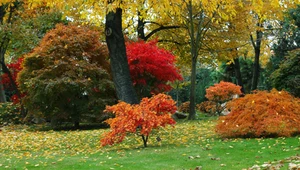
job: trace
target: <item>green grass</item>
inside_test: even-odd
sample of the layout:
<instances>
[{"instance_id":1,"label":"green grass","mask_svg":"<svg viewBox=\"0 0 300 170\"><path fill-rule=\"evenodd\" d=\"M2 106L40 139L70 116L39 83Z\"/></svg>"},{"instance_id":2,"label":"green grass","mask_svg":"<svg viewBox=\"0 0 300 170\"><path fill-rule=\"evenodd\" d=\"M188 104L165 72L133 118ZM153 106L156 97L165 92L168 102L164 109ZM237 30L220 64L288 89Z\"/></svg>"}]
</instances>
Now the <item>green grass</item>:
<instances>
[{"instance_id":1,"label":"green grass","mask_svg":"<svg viewBox=\"0 0 300 170\"><path fill-rule=\"evenodd\" d=\"M261 165L266 162L278 161L299 154L300 146L300 137L286 138L250 139L228 139L224 140L217 137L213 130L216 121L206 120L200 121L183 121L178 123L175 128L169 127L154 133L149 142L149 147L145 148L142 147L142 141L139 136L133 135L129 135L123 143L114 146L100 147L99 141L102 133L107 130L100 129L96 130L70 131L34 131L27 127L23 127L16 126L3 128L0 132L0 169L62 169L66 170L71 169L119 169L130 170L138 169L171 170L194 169L198 166L202 166L204 170L217 169L225 169L236 170L246 169L256 164ZM156 141L156 136L160 136L161 142ZM281 169L288 169L286 165Z\"/></svg>"}]
</instances>

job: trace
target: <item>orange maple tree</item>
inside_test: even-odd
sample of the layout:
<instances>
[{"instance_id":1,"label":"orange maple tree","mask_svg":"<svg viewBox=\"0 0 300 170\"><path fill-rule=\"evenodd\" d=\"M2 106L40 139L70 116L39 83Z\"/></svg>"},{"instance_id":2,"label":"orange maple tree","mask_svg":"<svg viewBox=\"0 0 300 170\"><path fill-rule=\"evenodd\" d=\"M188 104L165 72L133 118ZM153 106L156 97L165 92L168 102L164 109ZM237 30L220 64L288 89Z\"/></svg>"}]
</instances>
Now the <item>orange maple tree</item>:
<instances>
[{"instance_id":1,"label":"orange maple tree","mask_svg":"<svg viewBox=\"0 0 300 170\"><path fill-rule=\"evenodd\" d=\"M231 112L229 115L221 117L220 118L216 127L216 131L220 136L225 137L266 137L289 136L300 134L300 99L294 97L285 91L278 91L274 89L270 92L264 91L258 91L253 94L248 94L244 97L233 100L227 104L227 108L231 110Z\"/></svg>"},{"instance_id":2,"label":"orange maple tree","mask_svg":"<svg viewBox=\"0 0 300 170\"><path fill-rule=\"evenodd\" d=\"M145 147L147 147L148 138L150 134L153 129L157 129L161 127L165 127L167 125L173 125L177 122L170 116L177 110L175 101L168 95L159 93L150 98L143 98L139 104L132 105L121 101L117 104L112 106L107 106L105 112L111 113L115 114L115 118L111 118L105 121L105 122L109 124L111 129L109 132L104 134L101 140L101 146L112 145L123 141L127 133L135 133L139 134L142 138Z\"/></svg>"}]
</instances>

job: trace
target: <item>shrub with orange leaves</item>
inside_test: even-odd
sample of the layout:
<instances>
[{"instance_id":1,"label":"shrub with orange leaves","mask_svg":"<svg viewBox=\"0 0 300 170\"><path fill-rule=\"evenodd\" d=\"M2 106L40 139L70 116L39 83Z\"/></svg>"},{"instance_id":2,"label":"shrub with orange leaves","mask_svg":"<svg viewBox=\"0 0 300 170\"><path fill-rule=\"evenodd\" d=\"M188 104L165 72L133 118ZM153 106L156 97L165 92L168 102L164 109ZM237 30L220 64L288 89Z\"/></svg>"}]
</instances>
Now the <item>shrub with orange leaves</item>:
<instances>
[{"instance_id":1,"label":"shrub with orange leaves","mask_svg":"<svg viewBox=\"0 0 300 170\"><path fill-rule=\"evenodd\" d=\"M145 147L147 147L148 138L152 130L160 127L164 127L167 125L174 125L176 122L172 119L171 115L175 113L176 109L176 104L174 100L169 95L161 94L157 94L150 98L143 98L140 104L131 105L122 101L115 105L111 106L107 106L105 112L111 113L115 114L115 118L111 118L105 121L105 122L109 124L111 129L109 132L104 134L101 140L101 146L112 145L123 141L127 133L138 133L142 138Z\"/></svg>"},{"instance_id":2,"label":"shrub with orange leaves","mask_svg":"<svg viewBox=\"0 0 300 170\"><path fill-rule=\"evenodd\" d=\"M232 83L228 82L221 81L220 83L210 87L207 89L206 90L206 94L205 96L208 100L216 102L216 111L220 116L221 112L221 111L225 109L225 105L224 107L221 107L221 103L227 102L228 101L232 99L234 95L240 95L242 94L241 90L241 86L236 85Z\"/></svg>"},{"instance_id":3,"label":"shrub with orange leaves","mask_svg":"<svg viewBox=\"0 0 300 170\"><path fill-rule=\"evenodd\" d=\"M219 105L217 105L217 103L213 101L203 101L205 102L201 102L201 103L196 105L198 111L199 110L200 112L207 113L212 116L216 114L217 110L221 110L221 106Z\"/></svg>"},{"instance_id":4,"label":"shrub with orange leaves","mask_svg":"<svg viewBox=\"0 0 300 170\"><path fill-rule=\"evenodd\" d=\"M278 91L274 89L270 92L264 91L258 91L253 94L248 94L244 97L235 99L227 104L227 108L231 110L231 113L228 115L220 118L216 127L216 132L222 137L268 137L291 136L298 134L300 134L300 99L294 97L285 91Z\"/></svg>"},{"instance_id":5,"label":"shrub with orange leaves","mask_svg":"<svg viewBox=\"0 0 300 170\"><path fill-rule=\"evenodd\" d=\"M190 109L189 110L190 105L190 101L188 101L183 103L179 106L178 110L181 112L185 113L189 113Z\"/></svg>"},{"instance_id":6,"label":"shrub with orange leaves","mask_svg":"<svg viewBox=\"0 0 300 170\"><path fill-rule=\"evenodd\" d=\"M233 95L240 95L242 94L241 90L241 86L236 85L232 83L228 82L221 81L219 84L215 84L215 85L210 87L207 89L206 90L206 94L205 96L208 100L212 101L221 102L225 102L231 99Z\"/></svg>"}]
</instances>

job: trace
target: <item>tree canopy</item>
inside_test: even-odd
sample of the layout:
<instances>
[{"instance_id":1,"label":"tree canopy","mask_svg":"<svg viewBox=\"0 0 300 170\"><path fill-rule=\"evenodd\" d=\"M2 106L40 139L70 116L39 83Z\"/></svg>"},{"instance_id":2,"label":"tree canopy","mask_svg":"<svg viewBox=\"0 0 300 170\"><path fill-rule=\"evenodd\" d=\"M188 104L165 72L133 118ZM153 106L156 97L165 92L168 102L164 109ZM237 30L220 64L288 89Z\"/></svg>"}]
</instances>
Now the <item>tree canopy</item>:
<instances>
[{"instance_id":1,"label":"tree canopy","mask_svg":"<svg viewBox=\"0 0 300 170\"><path fill-rule=\"evenodd\" d=\"M18 75L18 81L20 88L26 95L23 102L31 113L36 114L41 111L46 119L50 119L54 122L63 120L73 122L77 127L80 122L86 120L97 120L101 119L102 111L106 105L115 103L115 93L109 72L107 57L107 46L99 42L99 33L83 26L75 25L66 26L59 23L56 28L48 32L39 45L30 53L25 56L22 70Z\"/></svg>"}]
</instances>

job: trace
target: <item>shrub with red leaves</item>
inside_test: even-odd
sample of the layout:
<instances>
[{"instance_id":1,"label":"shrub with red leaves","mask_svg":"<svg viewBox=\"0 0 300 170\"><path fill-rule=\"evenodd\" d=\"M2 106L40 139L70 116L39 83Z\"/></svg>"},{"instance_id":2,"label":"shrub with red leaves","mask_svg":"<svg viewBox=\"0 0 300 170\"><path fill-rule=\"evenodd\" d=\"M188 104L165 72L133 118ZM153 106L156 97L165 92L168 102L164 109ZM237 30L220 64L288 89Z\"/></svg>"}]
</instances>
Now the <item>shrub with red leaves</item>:
<instances>
[{"instance_id":1,"label":"shrub with red leaves","mask_svg":"<svg viewBox=\"0 0 300 170\"><path fill-rule=\"evenodd\" d=\"M140 41L138 42L131 42L126 44L126 49L130 71L131 76L135 87L137 92L141 98L146 96L150 96L151 93L159 94L158 93L171 90L171 86L167 82L173 82L177 80L182 80L182 76L179 74L179 70L175 66L175 56L167 50L157 47L157 41L153 41L147 42Z\"/></svg>"},{"instance_id":2,"label":"shrub with red leaves","mask_svg":"<svg viewBox=\"0 0 300 170\"><path fill-rule=\"evenodd\" d=\"M18 95L16 95L13 87L9 77L7 73L3 73L1 77L1 83L3 84L4 88L10 97L11 101L14 103L18 103L20 99L19 99ZM24 57L22 57L17 60L16 61L9 64L7 64L7 68L11 71L11 74L15 84L17 85L16 79L18 74L22 68L22 63L24 59ZM21 98L22 97L26 94L21 94Z\"/></svg>"}]
</instances>

